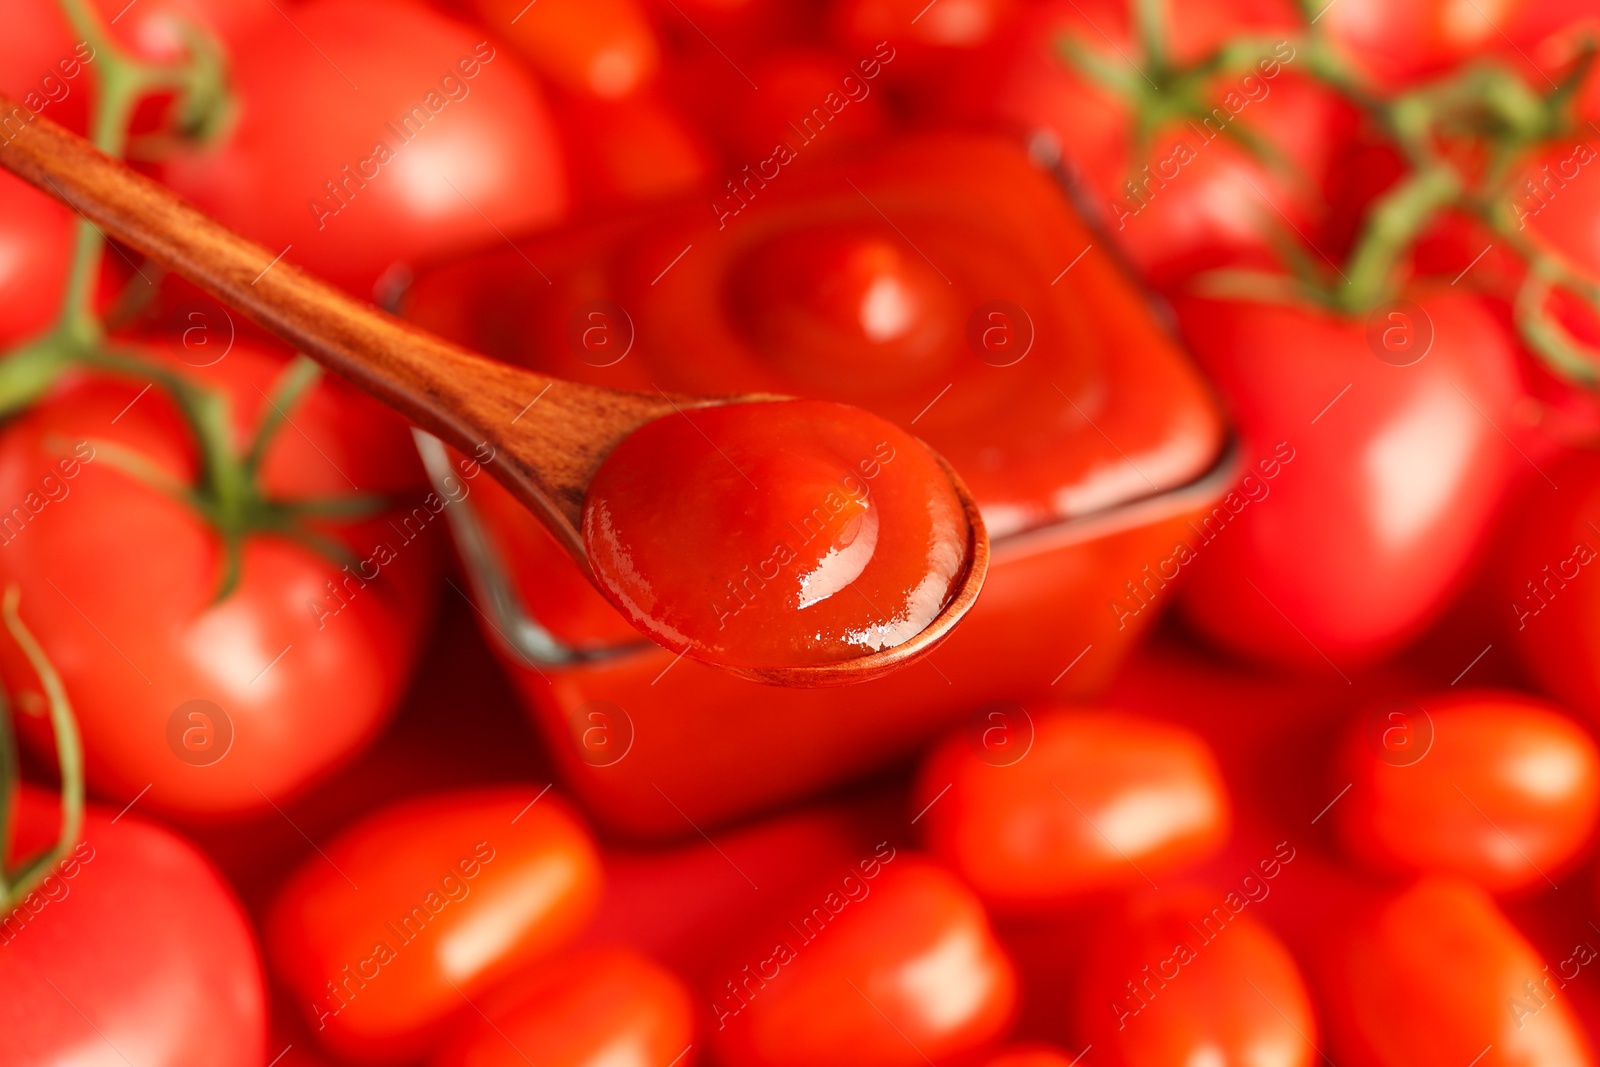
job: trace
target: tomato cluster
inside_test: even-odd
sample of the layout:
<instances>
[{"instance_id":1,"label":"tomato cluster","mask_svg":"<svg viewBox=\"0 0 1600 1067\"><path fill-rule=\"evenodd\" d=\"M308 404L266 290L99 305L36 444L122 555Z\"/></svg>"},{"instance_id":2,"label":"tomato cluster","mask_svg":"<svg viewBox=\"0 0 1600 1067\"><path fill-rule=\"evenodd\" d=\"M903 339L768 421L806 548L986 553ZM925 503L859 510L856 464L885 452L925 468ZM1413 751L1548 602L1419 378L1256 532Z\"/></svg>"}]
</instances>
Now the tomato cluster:
<instances>
[{"instance_id":1,"label":"tomato cluster","mask_svg":"<svg viewBox=\"0 0 1600 1067\"><path fill-rule=\"evenodd\" d=\"M592 483L584 569L491 477L491 454L452 451L55 199L0 173L0 1065L570 1067L1169 1067L1569 1067L1600 1062L1600 740L1600 3L1573 0L161 0L0 0L0 143L46 118L88 138L287 262L471 349L563 379L673 398L741 394L794 402L678 410L615 447ZM951 484L969 494L992 548L983 594L942 646L893 674L834 689L773 688L695 660L815 665L919 631L948 603L972 529Z\"/></svg>"}]
</instances>

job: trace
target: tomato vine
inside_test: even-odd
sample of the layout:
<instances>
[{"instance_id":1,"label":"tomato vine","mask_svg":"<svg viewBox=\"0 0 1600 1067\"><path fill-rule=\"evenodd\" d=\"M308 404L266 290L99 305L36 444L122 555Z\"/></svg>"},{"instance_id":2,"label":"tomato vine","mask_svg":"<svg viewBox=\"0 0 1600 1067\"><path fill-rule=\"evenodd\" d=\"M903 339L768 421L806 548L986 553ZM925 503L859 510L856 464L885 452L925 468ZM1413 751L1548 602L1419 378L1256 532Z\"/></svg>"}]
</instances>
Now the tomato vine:
<instances>
[{"instance_id":1,"label":"tomato vine","mask_svg":"<svg viewBox=\"0 0 1600 1067\"><path fill-rule=\"evenodd\" d=\"M1408 257L1420 238L1451 211L1475 221L1511 249L1528 266L1512 298L1513 317L1521 340L1554 371L1573 384L1600 389L1600 354L1578 342L1550 309L1555 291L1569 292L1600 317L1600 280L1518 226L1510 197L1521 166L1556 137L1577 129L1573 98L1592 72L1599 47L1591 37L1580 41L1560 79L1541 91L1500 60L1481 59L1440 78L1393 93L1371 82L1316 25L1320 2L1298 0L1305 27L1288 38L1311 78L1350 103L1402 156L1408 171L1370 205L1343 268L1333 268L1305 251L1303 234L1281 233L1278 242L1290 274L1286 277L1255 270L1220 269L1196 280L1210 294L1311 302L1341 314L1362 315L1396 297L1410 280ZM1066 63L1129 101L1136 158L1142 158L1156 129L1174 118L1204 119L1212 107L1211 88L1217 75L1247 72L1276 42L1249 36L1232 38L1190 64L1175 64L1168 51L1165 9L1159 0L1130 0L1135 39L1142 51L1142 66L1131 72L1070 37L1062 39L1058 50ZM1235 123L1224 131L1269 167L1287 166L1275 149ZM1480 166L1463 165L1462 157L1482 159Z\"/></svg>"}]
</instances>

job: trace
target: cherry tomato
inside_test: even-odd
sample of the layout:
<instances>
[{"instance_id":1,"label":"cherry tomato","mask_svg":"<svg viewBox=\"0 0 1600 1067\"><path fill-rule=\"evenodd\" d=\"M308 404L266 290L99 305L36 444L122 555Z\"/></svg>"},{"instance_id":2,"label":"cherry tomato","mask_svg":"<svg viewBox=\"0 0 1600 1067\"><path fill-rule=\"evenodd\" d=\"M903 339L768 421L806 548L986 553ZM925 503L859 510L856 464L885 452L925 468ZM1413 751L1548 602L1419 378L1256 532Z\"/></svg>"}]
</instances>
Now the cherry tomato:
<instances>
[{"instance_id":1,"label":"cherry tomato","mask_svg":"<svg viewBox=\"0 0 1600 1067\"><path fill-rule=\"evenodd\" d=\"M550 955L573 937L592 912L599 889L599 862L589 834L560 800L528 787L504 786L412 797L364 818L304 862L275 900L264 928L270 962L324 1044L342 1055L366 1061L408 1059L434 1045L454 1016L473 1013L469 1001L501 979Z\"/></svg>"},{"instance_id":2,"label":"cherry tomato","mask_svg":"<svg viewBox=\"0 0 1600 1067\"><path fill-rule=\"evenodd\" d=\"M1321 211L1320 190L1332 158L1355 122L1351 110L1300 73L1307 61L1295 50L1281 6L1246 3L1173 5L1169 35L1177 61L1198 58L1233 35L1253 32L1269 42L1245 69L1201 84L1157 90L1133 69L1145 63L1128 22L1128 4L1061 1L1037 5L972 62L950 92L945 110L1049 141L1052 151L1062 151L1102 225L1146 277L1158 286L1170 286L1202 268L1278 262L1273 243L1313 226ZM1119 89L1081 68L1092 62L1128 71L1129 85Z\"/></svg>"},{"instance_id":3,"label":"cherry tomato","mask_svg":"<svg viewBox=\"0 0 1600 1067\"><path fill-rule=\"evenodd\" d=\"M16 908L0 920L0 1061L8 1064L133 1063L155 1067L259 1067L266 1062L266 997L258 952L247 920L231 891L204 856L183 839L139 814L91 805L86 809L81 840ZM56 837L59 814L55 797L24 786L17 814L18 860ZM29 599L24 596L19 611L31 627Z\"/></svg>"},{"instance_id":4,"label":"cherry tomato","mask_svg":"<svg viewBox=\"0 0 1600 1067\"><path fill-rule=\"evenodd\" d=\"M1492 608L1498 615L1511 648L1539 686L1564 703L1600 719L1600 669L1591 652L1600 629L1600 588L1588 580L1590 567L1600 555L1600 537L1592 526L1600 523L1600 468L1589 455L1578 455L1545 468L1557 489L1542 480L1531 483L1519 509L1508 552L1497 565Z\"/></svg>"},{"instance_id":5,"label":"cherry tomato","mask_svg":"<svg viewBox=\"0 0 1600 1067\"><path fill-rule=\"evenodd\" d=\"M542 8L517 0L472 0L482 22L520 53L537 74L569 93L614 100L631 94L653 77L660 62L659 49L650 23L637 0L546 0Z\"/></svg>"},{"instance_id":6,"label":"cherry tomato","mask_svg":"<svg viewBox=\"0 0 1600 1067\"><path fill-rule=\"evenodd\" d=\"M650 93L638 93L618 100L577 98L566 102L559 112L571 169L573 196L586 209L614 209L615 205L680 195L703 184L712 166L708 152L691 126L673 109Z\"/></svg>"},{"instance_id":7,"label":"cherry tomato","mask_svg":"<svg viewBox=\"0 0 1600 1067\"><path fill-rule=\"evenodd\" d=\"M1570 964L1566 976L1546 964L1479 886L1460 880L1433 877L1389 896L1373 913L1353 926L1330 931L1331 961L1321 994L1337 1023L1329 1027L1334 1062L1354 1061L1379 1067L1448 1067L1477 1059L1482 1067L1589 1065L1596 1061L1560 987L1580 972ZM1573 936L1586 941L1593 935L1584 927Z\"/></svg>"},{"instance_id":8,"label":"cherry tomato","mask_svg":"<svg viewBox=\"0 0 1600 1067\"><path fill-rule=\"evenodd\" d=\"M938 61L950 52L977 48L992 38L1017 6L1016 0L942 0L932 6L912 0L834 0L829 16L836 39L847 52L863 52L884 41L905 55L901 70L909 66L937 70Z\"/></svg>"},{"instance_id":9,"label":"cherry tomato","mask_svg":"<svg viewBox=\"0 0 1600 1067\"><path fill-rule=\"evenodd\" d=\"M836 803L777 816L718 834L711 841L698 838L670 847L609 847L604 851L605 889L596 917L579 944L588 946L622 943L662 962L697 985L716 977L751 926L769 917L773 909L832 873L852 871L859 857L871 854L876 843L897 838L905 823L900 795L877 791Z\"/></svg>"},{"instance_id":10,"label":"cherry tomato","mask_svg":"<svg viewBox=\"0 0 1600 1067\"><path fill-rule=\"evenodd\" d=\"M750 75L761 87L760 91L734 96L730 103L703 98L700 112L722 140L732 170L770 157L777 143L795 138L791 123L802 129L818 129L817 110L821 109L826 119L819 125L827 134L806 147L820 154L879 139L887 132L889 121L877 79L886 68L867 51L858 56L815 49L790 48L770 52L751 65Z\"/></svg>"},{"instance_id":11,"label":"cherry tomato","mask_svg":"<svg viewBox=\"0 0 1600 1067\"><path fill-rule=\"evenodd\" d=\"M0 177L0 262L0 346L9 347L42 333L55 322L66 285L73 244L74 222L72 211L7 173Z\"/></svg>"},{"instance_id":12,"label":"cherry tomato","mask_svg":"<svg viewBox=\"0 0 1600 1067\"><path fill-rule=\"evenodd\" d=\"M1078 1061L1061 1050L1051 1046L1040 1044L1024 1044L1005 1048L993 1054L977 1060L983 1067L1072 1067Z\"/></svg>"},{"instance_id":13,"label":"cherry tomato","mask_svg":"<svg viewBox=\"0 0 1600 1067\"><path fill-rule=\"evenodd\" d=\"M1552 706L1514 693L1486 691L1415 699L1377 707L1348 736L1336 788L1351 782L1350 795L1335 808L1341 840L1351 854L1384 869L1463 876L1495 892L1548 884L1546 878L1560 872L1589 840L1600 808L1600 754L1590 736Z\"/></svg>"},{"instance_id":14,"label":"cherry tomato","mask_svg":"<svg viewBox=\"0 0 1600 1067\"><path fill-rule=\"evenodd\" d=\"M29 0L0 0L0 21L9 31L0 40L0 88L31 110L82 134L87 131L90 107L100 79L96 48L74 31L58 3ZM143 0L131 6L123 0L89 0L104 30L135 58L152 63L173 63L189 53L191 35L198 33L224 49L244 47L269 19L282 21L271 0ZM155 90L150 101L137 109L132 128L137 132L152 132L168 120L172 94Z\"/></svg>"},{"instance_id":15,"label":"cherry tomato","mask_svg":"<svg viewBox=\"0 0 1600 1067\"><path fill-rule=\"evenodd\" d=\"M433 1067L517 1067L531 1062L543 1067L586 1067L610 1061L645 1067L692 1064L693 1011L687 989L669 972L632 951L614 948L591 951L524 975L485 1000L481 1016L473 1015L458 1036L431 1061Z\"/></svg>"},{"instance_id":16,"label":"cherry tomato","mask_svg":"<svg viewBox=\"0 0 1600 1067\"><path fill-rule=\"evenodd\" d=\"M769 929L751 937L744 952L731 958L710 992L716 1017L711 1038L717 1061L730 1067L900 1067L934 1062L980 1047L1003 1034L1011 1022L1017 991L1012 965L995 942L981 904L960 882L934 864L885 845L858 861L857 870L800 896L773 917Z\"/></svg>"},{"instance_id":17,"label":"cherry tomato","mask_svg":"<svg viewBox=\"0 0 1600 1067\"><path fill-rule=\"evenodd\" d=\"M1521 0L1480 0L1466 5L1444 0L1338 0L1321 9L1317 23L1328 37L1338 43L1351 61L1388 86L1399 86L1443 71L1500 44L1504 37L1502 28L1514 25L1523 7L1542 6Z\"/></svg>"},{"instance_id":18,"label":"cherry tomato","mask_svg":"<svg viewBox=\"0 0 1600 1067\"><path fill-rule=\"evenodd\" d=\"M294 541L294 530L253 529L241 540L237 587L219 600L228 556L221 536L185 494L199 480L202 457L167 393L145 379L76 377L0 433L0 575L20 585L38 639L63 678L79 719L91 787L113 798L195 815L267 809L348 759L377 732L397 703L431 611L440 534L430 533L437 510L418 502L416 465L408 434L395 417L341 383L323 379L291 406L268 441L257 480L268 500L350 502L356 492L371 494L378 514L347 524L310 521L297 529L315 543ZM226 323L208 319L161 343L146 342L135 349L157 366L219 389L232 408L223 423L241 454L274 408L268 398L286 369L284 356L241 333L227 349ZM33 688L32 674L15 650L0 642L0 668L13 692ZM49 750L42 721L24 716L20 726L39 749Z\"/></svg>"},{"instance_id":19,"label":"cherry tomato","mask_svg":"<svg viewBox=\"0 0 1600 1067\"><path fill-rule=\"evenodd\" d=\"M1432 621L1462 586L1486 538L1488 524L1523 462L1500 432L1520 391L1508 329L1473 296L1421 294L1410 303L1380 308L1362 322L1295 305L1187 298L1177 301L1181 329L1231 404L1244 439L1251 473L1194 527L1183 606L1191 622L1213 641L1262 659L1339 672L1392 651ZM1284 338L1295 338L1296 358L1282 359Z\"/></svg>"},{"instance_id":20,"label":"cherry tomato","mask_svg":"<svg viewBox=\"0 0 1600 1067\"><path fill-rule=\"evenodd\" d=\"M974 533L950 476L928 448L893 424L861 410L814 400L717 405L665 415L635 431L609 454L590 482L584 505L583 530L586 549L601 588L636 626L664 646L709 662L750 668L837 663L897 647L920 635L942 611L966 575Z\"/></svg>"},{"instance_id":21,"label":"cherry tomato","mask_svg":"<svg viewBox=\"0 0 1600 1067\"><path fill-rule=\"evenodd\" d=\"M1270 929L1243 910L1249 902L1235 892L1171 889L1148 892L1100 927L1075 1007L1082 1038L1096 1049L1101 1062L1120 1067L1155 1067L1202 1062L1263 1064L1275 1067L1306 1067L1319 1060L1317 1026L1309 994L1294 959Z\"/></svg>"},{"instance_id":22,"label":"cherry tomato","mask_svg":"<svg viewBox=\"0 0 1600 1067\"><path fill-rule=\"evenodd\" d=\"M502 234L555 223L567 208L563 165L555 131L539 91L513 58L474 28L410 0L314 0L268 26L233 58L232 79L239 116L221 142L174 158L161 169L166 181L215 218L307 270L365 297L390 264L502 239Z\"/></svg>"},{"instance_id":23,"label":"cherry tomato","mask_svg":"<svg viewBox=\"0 0 1600 1067\"><path fill-rule=\"evenodd\" d=\"M1215 761L1205 743L1185 729L1117 713L1054 710L1024 714L1025 724L997 711L991 725L980 718L964 732L950 736L930 754L918 778L914 801L929 848L952 864L989 902L1011 909L1035 909L1100 889L1130 887L1208 855L1226 840L1230 823L1229 800Z\"/></svg>"}]
</instances>

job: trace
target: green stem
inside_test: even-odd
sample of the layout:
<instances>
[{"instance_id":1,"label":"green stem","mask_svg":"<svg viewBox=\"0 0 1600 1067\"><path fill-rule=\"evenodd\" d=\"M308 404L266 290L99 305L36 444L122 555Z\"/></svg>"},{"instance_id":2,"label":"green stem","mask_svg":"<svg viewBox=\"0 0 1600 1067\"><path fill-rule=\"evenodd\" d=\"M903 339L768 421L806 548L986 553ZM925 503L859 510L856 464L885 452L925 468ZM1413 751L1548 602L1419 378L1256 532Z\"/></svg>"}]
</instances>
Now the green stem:
<instances>
[{"instance_id":1,"label":"green stem","mask_svg":"<svg viewBox=\"0 0 1600 1067\"><path fill-rule=\"evenodd\" d=\"M1389 295L1398 263L1419 236L1437 217L1442 210L1458 201L1463 191L1459 175L1448 165L1437 165L1412 174L1379 200L1371 212L1348 265L1347 275L1350 283L1345 289L1344 307L1350 312L1361 313L1369 310Z\"/></svg>"},{"instance_id":2,"label":"green stem","mask_svg":"<svg viewBox=\"0 0 1600 1067\"><path fill-rule=\"evenodd\" d=\"M7 912L18 904L80 840L84 808L84 780L82 751L75 716L61 679L41 647L22 621L18 611L21 590L14 584L6 588L0 600L0 613L5 627L28 660L45 692L56 746L61 784L61 819L57 840L53 846L5 875L7 895L2 902ZM0 783L9 801L16 779L14 775L8 780ZM0 857L0 867L4 866L5 857Z\"/></svg>"}]
</instances>

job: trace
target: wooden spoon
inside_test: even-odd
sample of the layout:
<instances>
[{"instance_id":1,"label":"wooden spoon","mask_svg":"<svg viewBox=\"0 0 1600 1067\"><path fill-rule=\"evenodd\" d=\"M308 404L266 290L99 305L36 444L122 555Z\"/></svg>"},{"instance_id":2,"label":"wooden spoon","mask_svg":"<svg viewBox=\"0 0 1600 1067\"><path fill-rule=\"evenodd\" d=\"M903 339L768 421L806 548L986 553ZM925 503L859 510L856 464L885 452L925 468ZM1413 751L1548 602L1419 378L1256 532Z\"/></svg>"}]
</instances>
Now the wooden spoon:
<instances>
[{"instance_id":1,"label":"wooden spoon","mask_svg":"<svg viewBox=\"0 0 1600 1067\"><path fill-rule=\"evenodd\" d=\"M594 582L582 539L582 509L589 482L608 453L638 427L666 414L704 406L777 399L769 397L696 398L641 394L570 382L492 360L445 341L353 298L282 260L289 249L274 253L229 231L159 184L99 151L89 142L0 94L0 165L76 210L103 230L235 308L453 447L470 455L487 444L494 454L484 465L535 515ZM921 634L902 645L846 661L814 666L728 669L761 682L790 686L847 684L886 674L933 648L971 607L985 578L990 550L977 505L960 478L944 463L964 507L972 534L966 572L952 601ZM537 416L521 418L536 397Z\"/></svg>"}]
</instances>

